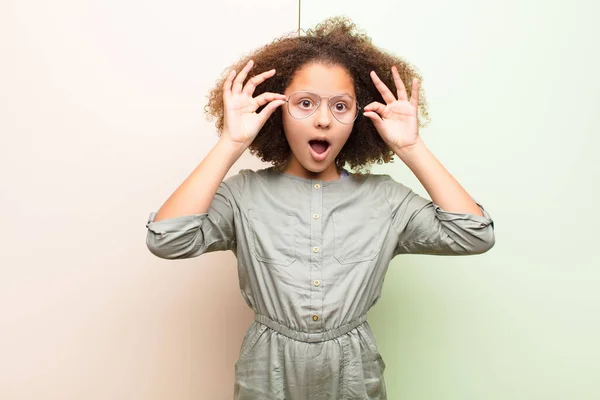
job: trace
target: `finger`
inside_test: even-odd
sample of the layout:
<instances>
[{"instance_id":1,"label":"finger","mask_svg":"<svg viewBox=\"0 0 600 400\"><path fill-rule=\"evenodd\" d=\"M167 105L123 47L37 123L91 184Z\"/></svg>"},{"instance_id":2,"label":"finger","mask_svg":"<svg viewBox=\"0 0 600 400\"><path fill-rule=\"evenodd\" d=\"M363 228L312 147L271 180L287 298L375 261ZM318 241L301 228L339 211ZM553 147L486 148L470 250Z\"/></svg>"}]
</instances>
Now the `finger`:
<instances>
[{"instance_id":1,"label":"finger","mask_svg":"<svg viewBox=\"0 0 600 400\"><path fill-rule=\"evenodd\" d=\"M384 112L385 108L386 107L382 104L378 102L373 102L364 107L365 112L366 111L371 111L381 114Z\"/></svg>"},{"instance_id":2,"label":"finger","mask_svg":"<svg viewBox=\"0 0 600 400\"><path fill-rule=\"evenodd\" d=\"M371 72L371 77L376 87L382 96L384 100L387 104L394 102L396 99L392 93L389 89L380 79L374 71Z\"/></svg>"},{"instance_id":3,"label":"finger","mask_svg":"<svg viewBox=\"0 0 600 400\"><path fill-rule=\"evenodd\" d=\"M398 100L408 100L408 98L405 86L400 76L396 67L397 66L393 66L392 69L392 73L397 90Z\"/></svg>"},{"instance_id":4,"label":"finger","mask_svg":"<svg viewBox=\"0 0 600 400\"><path fill-rule=\"evenodd\" d=\"M284 103L287 98L285 95L275 93L267 92L260 95L255 98L254 99L256 103L256 107L251 111L253 112L260 107L268 103L276 100L279 101L283 101Z\"/></svg>"},{"instance_id":5,"label":"finger","mask_svg":"<svg viewBox=\"0 0 600 400\"><path fill-rule=\"evenodd\" d=\"M286 103L285 102L284 100L276 100L271 102L257 115L260 117L259 119L261 126L265 124L268 119L271 115L276 109L278 107Z\"/></svg>"},{"instance_id":6,"label":"finger","mask_svg":"<svg viewBox=\"0 0 600 400\"><path fill-rule=\"evenodd\" d=\"M233 85L232 91L234 94L239 93L241 92L243 83L246 78L248 73L251 69L253 65L253 60L249 60L245 67L242 69L236 78Z\"/></svg>"},{"instance_id":7,"label":"finger","mask_svg":"<svg viewBox=\"0 0 600 400\"><path fill-rule=\"evenodd\" d=\"M364 112L363 115L371 120L378 131L382 128L383 124L383 121L377 113L370 111L366 112Z\"/></svg>"},{"instance_id":8,"label":"finger","mask_svg":"<svg viewBox=\"0 0 600 400\"><path fill-rule=\"evenodd\" d=\"M411 97L410 102L413 106L418 107L419 99L419 82L418 78L414 78L413 81L412 86Z\"/></svg>"},{"instance_id":9,"label":"finger","mask_svg":"<svg viewBox=\"0 0 600 400\"><path fill-rule=\"evenodd\" d=\"M267 79L271 77L275 74L276 70L272 69L261 74L253 77L248 81L243 90L243 93L247 94L250 96L253 94L257 86L259 85Z\"/></svg>"},{"instance_id":10,"label":"finger","mask_svg":"<svg viewBox=\"0 0 600 400\"><path fill-rule=\"evenodd\" d=\"M233 71L230 71L225 82L224 83L223 89L224 101L226 101L230 98L231 94L231 88L233 79L236 74L236 70L231 70Z\"/></svg>"}]
</instances>

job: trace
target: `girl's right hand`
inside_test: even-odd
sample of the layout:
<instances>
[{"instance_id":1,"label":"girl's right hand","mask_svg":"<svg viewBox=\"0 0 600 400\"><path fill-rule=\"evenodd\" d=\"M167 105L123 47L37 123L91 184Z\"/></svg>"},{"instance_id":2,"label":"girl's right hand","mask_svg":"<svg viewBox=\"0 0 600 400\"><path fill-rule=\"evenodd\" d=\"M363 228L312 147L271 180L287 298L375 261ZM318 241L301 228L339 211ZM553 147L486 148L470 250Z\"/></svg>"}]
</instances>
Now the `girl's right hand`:
<instances>
[{"instance_id":1,"label":"girl's right hand","mask_svg":"<svg viewBox=\"0 0 600 400\"><path fill-rule=\"evenodd\" d=\"M252 96L257 86L275 74L275 70L273 69L251 78L242 90L242 85L253 65L253 61L250 60L233 82L236 71L232 70L229 74L224 84L223 92L224 110L224 127L222 136L237 144L241 144L248 147L265 123L278 106L285 104L286 97L282 94L266 92L254 98ZM259 114L255 112L259 107L269 103Z\"/></svg>"}]
</instances>

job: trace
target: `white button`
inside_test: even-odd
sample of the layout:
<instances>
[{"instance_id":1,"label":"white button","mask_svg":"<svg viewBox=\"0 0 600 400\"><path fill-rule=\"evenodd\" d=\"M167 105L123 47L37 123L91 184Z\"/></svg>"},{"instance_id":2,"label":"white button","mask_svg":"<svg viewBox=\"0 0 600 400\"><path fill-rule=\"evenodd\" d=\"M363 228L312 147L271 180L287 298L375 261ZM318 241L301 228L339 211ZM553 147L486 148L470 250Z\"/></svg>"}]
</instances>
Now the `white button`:
<instances>
[{"instance_id":1,"label":"white button","mask_svg":"<svg viewBox=\"0 0 600 400\"><path fill-rule=\"evenodd\" d=\"M316 219L320 218L319 217L319 215L317 214L313 214L313 218Z\"/></svg>"},{"instance_id":2,"label":"white button","mask_svg":"<svg viewBox=\"0 0 600 400\"><path fill-rule=\"evenodd\" d=\"M317 189L321 188L320 187L320 183L319 185L318 183L313 186Z\"/></svg>"},{"instance_id":3,"label":"white button","mask_svg":"<svg viewBox=\"0 0 600 400\"><path fill-rule=\"evenodd\" d=\"M317 253L319 250L319 248L317 247L313 247L313 252Z\"/></svg>"},{"instance_id":4,"label":"white button","mask_svg":"<svg viewBox=\"0 0 600 400\"><path fill-rule=\"evenodd\" d=\"M320 281L318 280L316 280L313 282L314 286L319 286L320 285Z\"/></svg>"}]
</instances>

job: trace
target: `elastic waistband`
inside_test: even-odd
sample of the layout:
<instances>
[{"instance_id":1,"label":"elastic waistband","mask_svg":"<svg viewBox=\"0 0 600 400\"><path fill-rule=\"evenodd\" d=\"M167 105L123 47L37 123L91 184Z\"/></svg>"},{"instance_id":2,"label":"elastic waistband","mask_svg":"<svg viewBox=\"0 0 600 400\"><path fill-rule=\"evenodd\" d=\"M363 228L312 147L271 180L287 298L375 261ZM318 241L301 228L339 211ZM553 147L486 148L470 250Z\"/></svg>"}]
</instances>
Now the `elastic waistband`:
<instances>
[{"instance_id":1,"label":"elastic waistband","mask_svg":"<svg viewBox=\"0 0 600 400\"><path fill-rule=\"evenodd\" d=\"M315 333L304 332L292 329L279 323L264 315L256 314L254 320L283 335L298 341L313 343L314 342L320 342L334 339L347 333L364 323L367 319L367 315L365 314L352 321L337 328L328 331Z\"/></svg>"}]
</instances>

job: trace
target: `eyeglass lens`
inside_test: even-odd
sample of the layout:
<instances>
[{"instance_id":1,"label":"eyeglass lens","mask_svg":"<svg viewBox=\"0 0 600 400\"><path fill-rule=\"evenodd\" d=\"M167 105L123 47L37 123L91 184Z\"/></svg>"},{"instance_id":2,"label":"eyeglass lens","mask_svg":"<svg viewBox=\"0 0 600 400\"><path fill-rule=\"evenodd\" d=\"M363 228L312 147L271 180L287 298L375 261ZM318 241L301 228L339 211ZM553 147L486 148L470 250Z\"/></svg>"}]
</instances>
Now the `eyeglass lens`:
<instances>
[{"instance_id":1,"label":"eyeglass lens","mask_svg":"<svg viewBox=\"0 0 600 400\"><path fill-rule=\"evenodd\" d=\"M297 119L301 119L306 118L314 113L318 108L322 99L318 94L310 92L296 92L291 95L288 102L288 108L291 116ZM357 115L358 109L356 101L353 97L346 95L338 95L330 98L329 103L329 108L334 117L339 121L343 123L349 123L353 122Z\"/></svg>"}]
</instances>

